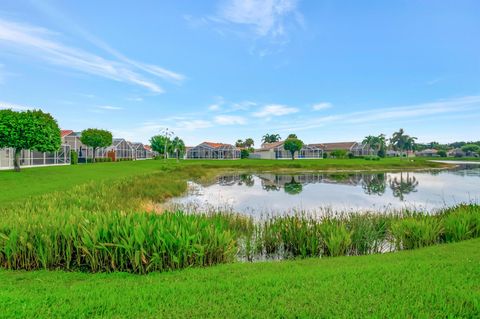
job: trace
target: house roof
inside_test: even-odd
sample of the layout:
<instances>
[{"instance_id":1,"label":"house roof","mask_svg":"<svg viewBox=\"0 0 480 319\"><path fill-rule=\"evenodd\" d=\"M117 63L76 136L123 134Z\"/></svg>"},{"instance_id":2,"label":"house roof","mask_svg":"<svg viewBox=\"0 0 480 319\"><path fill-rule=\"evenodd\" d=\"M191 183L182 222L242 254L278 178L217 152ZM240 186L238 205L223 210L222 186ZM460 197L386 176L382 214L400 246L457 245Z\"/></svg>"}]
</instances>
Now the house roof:
<instances>
[{"instance_id":1,"label":"house roof","mask_svg":"<svg viewBox=\"0 0 480 319\"><path fill-rule=\"evenodd\" d=\"M220 143L212 142L204 142L200 144L205 144L213 148L219 148L227 146L228 147L235 147L231 144Z\"/></svg>"},{"instance_id":2,"label":"house roof","mask_svg":"<svg viewBox=\"0 0 480 319\"><path fill-rule=\"evenodd\" d=\"M258 150L270 150L280 146L284 144L284 141L276 141L278 142L268 143L264 143L262 144L260 149Z\"/></svg>"},{"instance_id":3,"label":"house roof","mask_svg":"<svg viewBox=\"0 0 480 319\"><path fill-rule=\"evenodd\" d=\"M61 137L64 137L73 133L74 133L73 130L61 130Z\"/></svg>"},{"instance_id":4,"label":"house roof","mask_svg":"<svg viewBox=\"0 0 480 319\"><path fill-rule=\"evenodd\" d=\"M435 153L439 152L435 149L426 149L422 151L417 152L420 153Z\"/></svg>"},{"instance_id":5,"label":"house roof","mask_svg":"<svg viewBox=\"0 0 480 319\"><path fill-rule=\"evenodd\" d=\"M324 150L325 151L331 151L339 149L347 150L351 150L357 143L358 142L337 142L333 143L326 143L310 144L308 145L318 147Z\"/></svg>"},{"instance_id":6,"label":"house roof","mask_svg":"<svg viewBox=\"0 0 480 319\"><path fill-rule=\"evenodd\" d=\"M143 148L148 151L151 151L152 149L150 145L143 145Z\"/></svg>"}]
</instances>

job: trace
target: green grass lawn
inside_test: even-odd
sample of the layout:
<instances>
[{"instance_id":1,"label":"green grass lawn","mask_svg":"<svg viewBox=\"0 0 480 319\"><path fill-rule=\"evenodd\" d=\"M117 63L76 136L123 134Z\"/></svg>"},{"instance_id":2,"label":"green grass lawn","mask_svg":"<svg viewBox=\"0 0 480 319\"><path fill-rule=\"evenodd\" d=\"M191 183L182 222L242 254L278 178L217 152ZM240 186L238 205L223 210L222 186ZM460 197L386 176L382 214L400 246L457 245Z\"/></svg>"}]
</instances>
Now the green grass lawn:
<instances>
[{"instance_id":1,"label":"green grass lawn","mask_svg":"<svg viewBox=\"0 0 480 319\"><path fill-rule=\"evenodd\" d=\"M418 159L410 160L395 158L388 158L378 161L369 161L362 159L332 159L310 160L220 160L190 160L177 163L174 159L167 162L160 160L153 160L110 163L98 163L94 164L33 168L24 169L19 173L11 171L0 171L0 204L13 200L23 199L28 196L38 195L54 191L61 191L79 184L83 184L92 181L103 181L159 172L167 170L171 173L177 169L202 170L208 169L227 170L246 170L250 171L269 170L322 170L326 171L339 170L383 170L429 168L442 167L444 164L430 162L425 159Z\"/></svg>"},{"instance_id":2,"label":"green grass lawn","mask_svg":"<svg viewBox=\"0 0 480 319\"><path fill-rule=\"evenodd\" d=\"M326 317L345 318L480 318L480 238L455 244L440 245L412 251L357 257L342 257L279 262L239 263L165 273L154 273L143 276L123 273L101 274L72 273L57 271L0 271L0 318L207 318L258 318L277 317L322 318Z\"/></svg>"}]
</instances>

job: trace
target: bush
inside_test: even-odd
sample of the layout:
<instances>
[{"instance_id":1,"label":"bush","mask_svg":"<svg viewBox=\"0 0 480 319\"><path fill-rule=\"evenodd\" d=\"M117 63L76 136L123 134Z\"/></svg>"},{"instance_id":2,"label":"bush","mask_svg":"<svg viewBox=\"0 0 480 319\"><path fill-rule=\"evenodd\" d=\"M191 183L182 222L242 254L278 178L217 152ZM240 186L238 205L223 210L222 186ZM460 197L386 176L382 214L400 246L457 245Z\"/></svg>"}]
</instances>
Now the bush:
<instances>
[{"instance_id":1,"label":"bush","mask_svg":"<svg viewBox=\"0 0 480 319\"><path fill-rule=\"evenodd\" d=\"M328 153L327 152L323 152L322 158L323 157L324 159L328 158Z\"/></svg>"},{"instance_id":2,"label":"bush","mask_svg":"<svg viewBox=\"0 0 480 319\"><path fill-rule=\"evenodd\" d=\"M70 153L70 163L71 165L75 165L78 164L78 154L75 150L71 150Z\"/></svg>"},{"instance_id":3,"label":"bush","mask_svg":"<svg viewBox=\"0 0 480 319\"><path fill-rule=\"evenodd\" d=\"M242 149L241 152L241 159L245 159L249 157L250 153L247 149Z\"/></svg>"},{"instance_id":4,"label":"bush","mask_svg":"<svg viewBox=\"0 0 480 319\"><path fill-rule=\"evenodd\" d=\"M380 157L378 156L365 156L364 158L365 160L378 161L380 160Z\"/></svg>"},{"instance_id":5,"label":"bush","mask_svg":"<svg viewBox=\"0 0 480 319\"><path fill-rule=\"evenodd\" d=\"M347 151L342 149L337 149L335 150L334 150L330 153L330 157L331 156L335 158L345 158L347 154Z\"/></svg>"},{"instance_id":6,"label":"bush","mask_svg":"<svg viewBox=\"0 0 480 319\"><path fill-rule=\"evenodd\" d=\"M348 158L351 159L355 158L355 155L351 152L348 153Z\"/></svg>"},{"instance_id":7,"label":"bush","mask_svg":"<svg viewBox=\"0 0 480 319\"><path fill-rule=\"evenodd\" d=\"M447 157L447 152L444 150L439 150L437 153L438 156L443 157Z\"/></svg>"}]
</instances>

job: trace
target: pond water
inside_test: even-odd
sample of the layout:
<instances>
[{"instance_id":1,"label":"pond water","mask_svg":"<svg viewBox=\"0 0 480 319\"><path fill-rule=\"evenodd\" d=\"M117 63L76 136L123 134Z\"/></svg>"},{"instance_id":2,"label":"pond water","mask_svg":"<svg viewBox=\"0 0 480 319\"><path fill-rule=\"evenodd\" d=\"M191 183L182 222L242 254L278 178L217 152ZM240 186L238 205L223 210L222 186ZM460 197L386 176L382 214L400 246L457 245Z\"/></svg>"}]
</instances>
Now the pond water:
<instances>
[{"instance_id":1,"label":"pond water","mask_svg":"<svg viewBox=\"0 0 480 319\"><path fill-rule=\"evenodd\" d=\"M266 214L279 214L297 212L351 211L378 211L382 212L401 209L411 209L432 211L465 202L480 202L480 165L463 165L447 170L390 172L376 173L308 173L284 174L266 173L244 174L234 174L219 176L214 183L202 185L189 181L189 192L184 196L172 199L168 204L174 207L192 211L201 211L219 209L259 216Z\"/></svg>"}]
</instances>

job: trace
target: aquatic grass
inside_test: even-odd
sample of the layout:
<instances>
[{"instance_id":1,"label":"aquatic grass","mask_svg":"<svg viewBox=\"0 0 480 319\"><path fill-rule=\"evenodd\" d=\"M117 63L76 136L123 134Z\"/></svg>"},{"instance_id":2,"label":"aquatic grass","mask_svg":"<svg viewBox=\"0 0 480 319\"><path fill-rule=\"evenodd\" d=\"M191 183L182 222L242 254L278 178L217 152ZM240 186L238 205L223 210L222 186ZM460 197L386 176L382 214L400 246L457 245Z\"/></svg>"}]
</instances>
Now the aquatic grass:
<instances>
[{"instance_id":1,"label":"aquatic grass","mask_svg":"<svg viewBox=\"0 0 480 319\"><path fill-rule=\"evenodd\" d=\"M159 215L146 213L124 213L116 212L106 213L92 212L87 216L80 212L65 214L60 213L44 218L35 218L19 224L15 228L0 226L0 267L8 269L54 269L83 270L95 272L125 271L135 273L144 273L152 271L163 271L198 266L206 266L233 261L237 252L235 239L233 233L208 215L190 215L179 213L167 213Z\"/></svg>"},{"instance_id":2,"label":"aquatic grass","mask_svg":"<svg viewBox=\"0 0 480 319\"><path fill-rule=\"evenodd\" d=\"M7 269L62 269L75 271L104 272L122 271L141 274L148 272L207 266L239 260L262 260L266 258L298 258L372 254L392 250L412 249L440 243L457 241L480 236L480 206L473 203L443 210L433 214L405 211L382 214L378 213L337 212L325 210L319 216L298 212L291 215L273 215L257 220L251 217L228 212L214 210L203 212L164 211L160 204L170 197L183 193L187 188L187 180L192 174L199 178L209 178L203 172L178 172L173 175L162 172L147 176L78 185L67 190L26 199L22 203L16 202L0 207L0 267Z\"/></svg>"}]
</instances>

